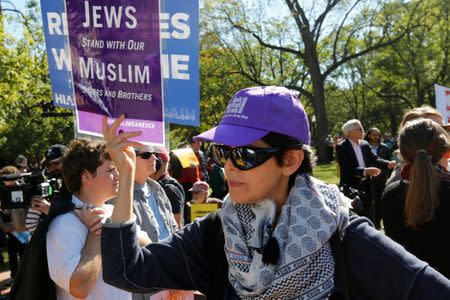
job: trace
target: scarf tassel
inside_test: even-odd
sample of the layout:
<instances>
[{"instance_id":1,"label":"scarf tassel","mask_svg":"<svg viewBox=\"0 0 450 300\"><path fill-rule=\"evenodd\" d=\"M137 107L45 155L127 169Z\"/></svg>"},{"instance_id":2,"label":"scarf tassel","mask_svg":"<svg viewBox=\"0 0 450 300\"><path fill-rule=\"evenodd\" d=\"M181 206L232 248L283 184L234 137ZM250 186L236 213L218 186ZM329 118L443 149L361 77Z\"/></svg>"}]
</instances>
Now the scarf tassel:
<instances>
[{"instance_id":1,"label":"scarf tassel","mask_svg":"<svg viewBox=\"0 0 450 300\"><path fill-rule=\"evenodd\" d=\"M278 262L280 254L280 252L279 245L275 237L270 237L265 245L263 246L262 251L262 262L267 265L270 264L274 265ZM260 251L257 252L261 253Z\"/></svg>"}]
</instances>

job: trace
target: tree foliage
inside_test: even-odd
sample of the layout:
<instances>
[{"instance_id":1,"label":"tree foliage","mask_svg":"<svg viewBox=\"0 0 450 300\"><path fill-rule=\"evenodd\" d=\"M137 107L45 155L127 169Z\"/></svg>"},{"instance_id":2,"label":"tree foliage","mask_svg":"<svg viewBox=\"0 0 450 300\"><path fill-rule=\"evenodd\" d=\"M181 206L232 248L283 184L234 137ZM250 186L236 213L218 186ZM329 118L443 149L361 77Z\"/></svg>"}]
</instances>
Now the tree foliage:
<instances>
[{"instance_id":1,"label":"tree foliage","mask_svg":"<svg viewBox=\"0 0 450 300\"><path fill-rule=\"evenodd\" d=\"M375 65L367 61L376 53L385 49L395 47L398 43L418 34L424 20L428 18L426 13L434 4L429 1L370 1L356 0L350 1L334 0L303 2L295 0L271 1L207 0L203 10L205 16L210 20L208 30L216 34L227 51L226 55L230 57L242 75L257 84L265 85L280 84L299 92L312 107L317 120L317 135L319 160L327 155L323 142L333 124L329 124L328 110L329 102L326 98L334 90L339 92L340 104L346 103L349 110L343 112L347 115L363 116L369 115L367 109L372 106L371 93L377 94L376 90L360 80L371 80ZM444 34L444 40L448 40L448 29ZM445 13L436 11L440 19ZM358 63L362 63L361 68L357 68Z\"/></svg>"},{"instance_id":2,"label":"tree foliage","mask_svg":"<svg viewBox=\"0 0 450 300\"><path fill-rule=\"evenodd\" d=\"M319 147L319 158L323 151L321 142L330 133L338 133L343 122L351 118L359 118L366 127L376 126L395 135L402 114L409 108L424 104L434 105L434 83L450 87L449 55L450 47L450 2L446 0L389 0L385 1L359 0L332 0L310 1L284 0L206 0L201 8L200 21L200 128L172 125L170 135L171 147L175 148L194 134L217 125L229 99L241 88L257 85L282 85L296 91L310 116L315 115L314 135ZM42 118L43 103L51 101L51 94L39 7L37 0L28 1L26 11L17 11L10 1L2 0L0 8L0 98L0 162L13 160L17 154L22 153L37 160L51 143L68 143L73 137L73 118ZM22 24L24 30L21 36L11 36L4 32L2 23Z\"/></svg>"},{"instance_id":3,"label":"tree foliage","mask_svg":"<svg viewBox=\"0 0 450 300\"><path fill-rule=\"evenodd\" d=\"M23 34L20 38L12 36L1 30L0 59L0 101L1 105L0 116L0 157L4 163L11 163L20 152L33 161L37 161L41 159L49 145L56 143L68 143L73 136L73 124L71 120L66 118L45 118L41 117L43 103L51 101L51 92L44 45L42 26L38 17L39 10L35 1L30 1L27 6L27 11L19 14L5 15L5 8L3 13L5 22L25 23Z\"/></svg>"}]
</instances>

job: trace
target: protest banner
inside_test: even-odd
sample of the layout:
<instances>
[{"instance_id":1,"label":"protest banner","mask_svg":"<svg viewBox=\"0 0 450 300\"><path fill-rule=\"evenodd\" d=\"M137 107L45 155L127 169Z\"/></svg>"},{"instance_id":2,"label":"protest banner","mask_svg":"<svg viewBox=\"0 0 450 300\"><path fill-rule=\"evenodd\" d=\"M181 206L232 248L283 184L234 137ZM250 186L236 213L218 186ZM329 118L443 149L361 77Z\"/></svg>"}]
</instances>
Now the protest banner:
<instances>
[{"instance_id":1,"label":"protest banner","mask_svg":"<svg viewBox=\"0 0 450 300\"><path fill-rule=\"evenodd\" d=\"M48 67L52 91L52 95L54 106L62 107L71 109L75 109L75 101L73 91L73 87L71 71L71 64L69 50L69 44L67 34L67 24L64 0L56 1L41 0L41 8L44 27L43 25L47 52Z\"/></svg>"},{"instance_id":2,"label":"protest banner","mask_svg":"<svg viewBox=\"0 0 450 300\"><path fill-rule=\"evenodd\" d=\"M163 77L165 121L176 124L195 126L199 126L199 24L199 9L198 0L188 0L181 2L174 0L161 0L160 27L162 47L161 63ZM69 45L67 33L67 21L64 0L55 0L49 1L41 0L41 4L51 85L54 105L71 109L75 109L73 86L71 75L71 61L69 53Z\"/></svg>"},{"instance_id":3,"label":"protest banner","mask_svg":"<svg viewBox=\"0 0 450 300\"><path fill-rule=\"evenodd\" d=\"M450 88L449 88L435 84L434 87L435 87L435 91L436 109L441 112L444 118L444 122L447 124L450 123Z\"/></svg>"},{"instance_id":4,"label":"protest banner","mask_svg":"<svg viewBox=\"0 0 450 300\"><path fill-rule=\"evenodd\" d=\"M164 84L164 93L165 105L164 109L166 122L183 125L199 126L199 25L199 0L187 0L183 1L171 0L162 0L161 4L160 25L161 29L162 51L162 65Z\"/></svg>"},{"instance_id":5,"label":"protest banner","mask_svg":"<svg viewBox=\"0 0 450 300\"><path fill-rule=\"evenodd\" d=\"M190 208L191 212L191 222L192 222L196 219L202 217L211 212L218 210L218 204L216 203L202 204L198 204L192 203Z\"/></svg>"},{"instance_id":6,"label":"protest banner","mask_svg":"<svg viewBox=\"0 0 450 300\"><path fill-rule=\"evenodd\" d=\"M192 148L182 148L178 149L173 149L171 153L175 154L180 161L182 168L186 168L199 165L199 162Z\"/></svg>"},{"instance_id":7,"label":"protest banner","mask_svg":"<svg viewBox=\"0 0 450 300\"><path fill-rule=\"evenodd\" d=\"M81 133L101 136L101 120L103 115L109 116L107 121L111 123L123 113L128 117L119 128L124 131L134 131L139 130L143 133L136 140L149 144L164 145L163 101L161 75L159 23L159 1L121 1L91 0L87 1L66 0L66 8L74 90L76 102L77 131Z\"/></svg>"}]
</instances>

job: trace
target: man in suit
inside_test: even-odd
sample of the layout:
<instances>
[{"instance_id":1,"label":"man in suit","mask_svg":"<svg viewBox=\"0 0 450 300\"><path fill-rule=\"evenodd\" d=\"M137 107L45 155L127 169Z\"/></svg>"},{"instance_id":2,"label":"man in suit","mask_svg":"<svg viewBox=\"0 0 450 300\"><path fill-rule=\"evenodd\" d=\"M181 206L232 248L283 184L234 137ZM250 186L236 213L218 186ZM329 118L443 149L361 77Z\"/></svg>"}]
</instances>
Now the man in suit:
<instances>
[{"instance_id":1,"label":"man in suit","mask_svg":"<svg viewBox=\"0 0 450 300\"><path fill-rule=\"evenodd\" d=\"M363 140L363 127L360 121L355 118L346 122L342 127L342 129L346 138L343 142L336 146L336 153L337 159L340 169L340 186L346 185L361 191L361 198L364 208L361 214L368 217L373 221L375 220L373 197L372 196L373 183L371 182L371 178L379 176L382 169L392 169L397 164L393 161L384 160L373 153L368 142Z\"/></svg>"}]
</instances>

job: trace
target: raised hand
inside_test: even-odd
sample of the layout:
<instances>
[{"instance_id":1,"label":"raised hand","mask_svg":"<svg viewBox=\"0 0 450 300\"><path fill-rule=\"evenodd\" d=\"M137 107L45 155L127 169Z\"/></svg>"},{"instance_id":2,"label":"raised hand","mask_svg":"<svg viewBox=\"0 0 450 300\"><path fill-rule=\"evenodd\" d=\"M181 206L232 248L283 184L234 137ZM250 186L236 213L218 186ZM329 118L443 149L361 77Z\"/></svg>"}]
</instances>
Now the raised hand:
<instances>
[{"instance_id":1,"label":"raised hand","mask_svg":"<svg viewBox=\"0 0 450 300\"><path fill-rule=\"evenodd\" d=\"M144 145L138 142L129 141L128 139L139 136L141 133L140 131L116 133L117 129L126 116L122 115L110 125L112 126L108 126L106 117L103 117L102 124L102 131L104 138L106 142L106 150L110 155L115 164L118 169L119 173L123 171L127 172L133 170L134 168L136 157L133 147L141 147Z\"/></svg>"},{"instance_id":2,"label":"raised hand","mask_svg":"<svg viewBox=\"0 0 450 300\"><path fill-rule=\"evenodd\" d=\"M142 133L140 131L124 133L124 132L117 134L116 132L120 124L126 117L122 115L110 126L108 126L106 117L103 118L102 123L102 130L106 143L106 150L110 155L116 166L119 172L119 189L111 218L111 223L122 223L128 221L132 217L133 209L132 203L133 195L133 187L136 155L133 147L144 147L141 143L130 141L127 139L138 136Z\"/></svg>"}]
</instances>

